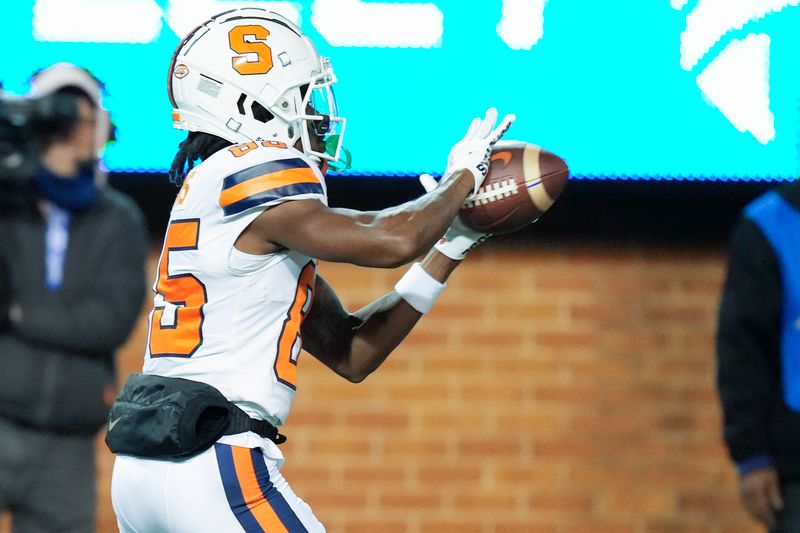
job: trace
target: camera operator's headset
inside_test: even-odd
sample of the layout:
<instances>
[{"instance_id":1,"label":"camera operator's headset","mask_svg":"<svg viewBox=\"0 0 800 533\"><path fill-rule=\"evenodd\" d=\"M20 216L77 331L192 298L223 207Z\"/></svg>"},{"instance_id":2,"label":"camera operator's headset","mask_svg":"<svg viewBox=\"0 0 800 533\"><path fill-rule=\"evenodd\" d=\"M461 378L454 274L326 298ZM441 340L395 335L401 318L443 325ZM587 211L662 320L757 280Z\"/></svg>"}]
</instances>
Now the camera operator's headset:
<instances>
[{"instance_id":1,"label":"camera operator's headset","mask_svg":"<svg viewBox=\"0 0 800 533\"><path fill-rule=\"evenodd\" d=\"M61 89L68 87L75 87L85 92L97 108L96 142L98 157L109 142L115 140L115 127L111 121L109 113L102 105L102 83L87 70L66 62L56 64L36 72L31 78L29 96L42 99L42 103L47 107L51 106L47 114L52 120L52 126L59 135L68 136L79 123L79 115L77 101L73 98L61 98L55 93Z\"/></svg>"}]
</instances>

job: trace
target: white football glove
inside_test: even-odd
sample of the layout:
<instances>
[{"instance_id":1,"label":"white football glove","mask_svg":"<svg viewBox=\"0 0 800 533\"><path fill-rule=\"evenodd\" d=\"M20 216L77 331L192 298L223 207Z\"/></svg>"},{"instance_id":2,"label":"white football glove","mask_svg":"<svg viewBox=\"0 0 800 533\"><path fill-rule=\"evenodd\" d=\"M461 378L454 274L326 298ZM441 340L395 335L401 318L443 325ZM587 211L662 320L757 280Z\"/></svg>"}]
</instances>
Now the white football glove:
<instances>
[{"instance_id":1,"label":"white football glove","mask_svg":"<svg viewBox=\"0 0 800 533\"><path fill-rule=\"evenodd\" d=\"M475 181L473 194L477 192L488 172L491 152L494 145L508 129L515 119L515 115L511 114L506 115L496 129L495 125L498 115L495 107L488 109L484 119L474 118L464 138L453 146L449 154L447 167L443 179L448 179L455 172L463 169L471 171Z\"/></svg>"},{"instance_id":2,"label":"white football glove","mask_svg":"<svg viewBox=\"0 0 800 533\"><path fill-rule=\"evenodd\" d=\"M466 226L461 220L459 216L456 216L444 236L433 246L440 252L450 258L458 261L463 260L469 252L491 236L491 233L485 233L474 230ZM438 186L438 182L430 174L422 174L418 179L427 193L431 192Z\"/></svg>"}]
</instances>

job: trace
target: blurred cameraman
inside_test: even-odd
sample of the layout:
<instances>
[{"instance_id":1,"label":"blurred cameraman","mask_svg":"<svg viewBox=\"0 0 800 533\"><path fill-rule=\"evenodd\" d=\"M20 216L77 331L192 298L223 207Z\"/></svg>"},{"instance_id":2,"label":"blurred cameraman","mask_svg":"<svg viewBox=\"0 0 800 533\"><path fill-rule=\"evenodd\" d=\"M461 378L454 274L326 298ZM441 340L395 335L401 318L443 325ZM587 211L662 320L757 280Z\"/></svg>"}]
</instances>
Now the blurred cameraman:
<instances>
[{"instance_id":1,"label":"blurred cameraman","mask_svg":"<svg viewBox=\"0 0 800 533\"><path fill-rule=\"evenodd\" d=\"M98 156L114 133L101 100L101 84L86 70L61 62L33 75L30 96L44 110L39 117L43 127L37 128L38 168L28 180L0 177L6 196L0 199L0 511L11 511L14 532L89 532L94 530L96 491L95 462L95 439L116 393L114 352L127 338L141 310L146 286L144 267L146 248L145 229L141 213L125 195L99 185Z\"/></svg>"}]
</instances>

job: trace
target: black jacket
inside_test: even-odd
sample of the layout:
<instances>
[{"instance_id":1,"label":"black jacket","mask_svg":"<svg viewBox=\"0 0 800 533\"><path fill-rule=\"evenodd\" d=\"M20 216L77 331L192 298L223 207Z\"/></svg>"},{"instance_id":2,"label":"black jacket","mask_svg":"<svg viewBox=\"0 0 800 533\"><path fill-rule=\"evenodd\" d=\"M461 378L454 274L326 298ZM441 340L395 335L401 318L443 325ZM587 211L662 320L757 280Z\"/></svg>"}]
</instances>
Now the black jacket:
<instances>
[{"instance_id":1,"label":"black jacket","mask_svg":"<svg viewBox=\"0 0 800 533\"><path fill-rule=\"evenodd\" d=\"M0 281L9 297L22 311L22 319L17 323L0 325L0 416L36 428L69 433L93 433L104 423L115 378L113 357L116 349L125 341L141 311L146 288L144 265L147 246L145 228L140 211L130 199L111 189L102 189L95 202L87 211L72 215L69 227L69 238L61 289L52 293L45 286L45 240L46 222L33 202L20 208L0 210L0 261L6 264L6 279Z\"/></svg>"},{"instance_id":2,"label":"black jacket","mask_svg":"<svg viewBox=\"0 0 800 533\"><path fill-rule=\"evenodd\" d=\"M788 409L783 396L780 347L783 288L778 257L760 227L743 214L735 228L732 236L727 278L720 307L717 340L718 384L724 415L724 438L732 458L740 467L740 471L747 471L747 464L764 464L757 458L768 458L777 468L783 481L800 481L800 414ZM778 189L780 195L800 212L800 181Z\"/></svg>"}]
</instances>

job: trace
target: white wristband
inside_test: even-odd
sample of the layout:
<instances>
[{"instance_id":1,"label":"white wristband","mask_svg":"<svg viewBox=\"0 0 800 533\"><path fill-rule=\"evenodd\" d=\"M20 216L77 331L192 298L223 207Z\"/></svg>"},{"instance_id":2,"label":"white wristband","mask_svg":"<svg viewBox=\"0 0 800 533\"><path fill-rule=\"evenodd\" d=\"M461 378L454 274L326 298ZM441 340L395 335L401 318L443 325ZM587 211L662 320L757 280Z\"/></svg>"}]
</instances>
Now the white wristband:
<instances>
[{"instance_id":1,"label":"white wristband","mask_svg":"<svg viewBox=\"0 0 800 533\"><path fill-rule=\"evenodd\" d=\"M410 305L419 312L424 314L429 312L435 302L446 286L447 285L436 280L426 272L417 261L411 267L395 285L395 291Z\"/></svg>"}]
</instances>

